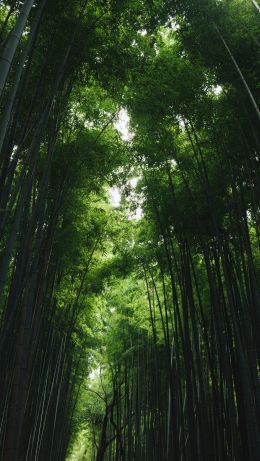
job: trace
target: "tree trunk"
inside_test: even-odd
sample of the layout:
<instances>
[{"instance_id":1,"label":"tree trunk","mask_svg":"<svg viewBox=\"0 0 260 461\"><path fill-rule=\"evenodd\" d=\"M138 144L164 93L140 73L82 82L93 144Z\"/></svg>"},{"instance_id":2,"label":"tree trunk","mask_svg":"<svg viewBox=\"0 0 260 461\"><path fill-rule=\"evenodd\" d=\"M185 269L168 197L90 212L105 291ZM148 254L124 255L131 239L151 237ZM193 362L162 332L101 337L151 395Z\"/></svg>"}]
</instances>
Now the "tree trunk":
<instances>
[{"instance_id":1,"label":"tree trunk","mask_svg":"<svg viewBox=\"0 0 260 461\"><path fill-rule=\"evenodd\" d=\"M12 64L13 58L19 43L27 21L29 15L31 11L32 7L34 3L34 0L26 0L22 7L21 11L14 27L9 36L4 49L2 55L0 59L0 97L1 97L8 75L10 68Z\"/></svg>"}]
</instances>

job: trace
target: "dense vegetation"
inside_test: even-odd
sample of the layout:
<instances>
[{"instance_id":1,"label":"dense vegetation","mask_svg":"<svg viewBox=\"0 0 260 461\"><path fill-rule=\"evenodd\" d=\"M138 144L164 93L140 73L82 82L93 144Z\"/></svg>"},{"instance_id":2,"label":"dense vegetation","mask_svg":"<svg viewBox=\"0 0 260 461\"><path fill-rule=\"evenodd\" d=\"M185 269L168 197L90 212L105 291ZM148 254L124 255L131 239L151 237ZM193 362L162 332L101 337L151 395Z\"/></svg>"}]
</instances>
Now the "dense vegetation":
<instances>
[{"instance_id":1,"label":"dense vegetation","mask_svg":"<svg viewBox=\"0 0 260 461\"><path fill-rule=\"evenodd\" d=\"M260 461L260 396L259 377L260 355L259 233L260 161L260 7L255 0L3 0L0 4L0 337L1 363L0 386L0 460L8 461ZM110 198L117 193L120 199L115 207Z\"/></svg>"}]
</instances>

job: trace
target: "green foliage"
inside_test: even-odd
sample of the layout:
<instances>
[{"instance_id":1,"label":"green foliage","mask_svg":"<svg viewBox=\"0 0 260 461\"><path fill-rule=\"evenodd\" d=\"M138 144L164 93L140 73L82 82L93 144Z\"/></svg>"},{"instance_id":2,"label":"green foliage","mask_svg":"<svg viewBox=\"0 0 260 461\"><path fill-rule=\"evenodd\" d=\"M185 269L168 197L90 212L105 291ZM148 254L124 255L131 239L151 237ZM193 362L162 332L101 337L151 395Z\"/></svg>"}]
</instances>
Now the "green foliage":
<instances>
[{"instance_id":1,"label":"green foliage","mask_svg":"<svg viewBox=\"0 0 260 461\"><path fill-rule=\"evenodd\" d=\"M18 358L25 357L28 381L21 402L27 402L17 420L24 432L20 451L38 459L65 459L62 450L55 452L59 432L63 433L64 453L69 442L68 461L82 461L96 457L103 431L110 451L109 458L158 461L162 453L171 460L171 449L176 459L212 459L208 444L215 448L215 459L256 460L251 451L258 446L257 392L260 349L257 333L259 321L257 285L259 274L259 124L251 98L259 104L260 28L259 17L249 1L235 0L126 0L48 1L17 83L19 64L37 13L39 2L33 8L17 50L0 105L0 115L4 115L15 83L18 89L12 105L0 159L0 218L2 268L1 323L5 352L1 386L12 402L12 375ZM22 2L3 1L0 7L0 38L3 46L19 14ZM114 125L122 107L129 114L132 139L125 142ZM121 205L114 209L109 200L110 186L120 189ZM6 421L6 402L4 398L0 403ZM142 208L142 216L137 219L132 211ZM51 431L50 422L54 420L60 424ZM138 178L136 188L130 184L133 178Z\"/></svg>"}]
</instances>

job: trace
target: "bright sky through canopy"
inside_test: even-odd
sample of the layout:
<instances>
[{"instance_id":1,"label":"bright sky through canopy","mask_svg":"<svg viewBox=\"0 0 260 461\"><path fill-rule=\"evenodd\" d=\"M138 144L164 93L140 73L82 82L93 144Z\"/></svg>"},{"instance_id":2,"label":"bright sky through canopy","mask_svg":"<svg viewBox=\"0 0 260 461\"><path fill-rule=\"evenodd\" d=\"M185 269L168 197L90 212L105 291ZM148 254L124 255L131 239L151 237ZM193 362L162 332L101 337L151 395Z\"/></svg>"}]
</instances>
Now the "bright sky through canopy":
<instances>
[{"instance_id":1,"label":"bright sky through canopy","mask_svg":"<svg viewBox=\"0 0 260 461\"><path fill-rule=\"evenodd\" d=\"M123 108L121 108L118 114L118 118L116 124L115 122L115 127L124 141L129 142L133 139L133 133L130 132L129 123L130 119L127 110ZM111 205L115 208L119 208L121 201L121 192L119 188L115 186L110 188L109 191ZM138 206L134 212L129 213L128 217L131 221L131 219L137 219L137 220L141 218L143 214L142 207ZM135 177L129 180L129 184L132 190L131 193L132 197L134 194L134 188L136 187L139 177Z\"/></svg>"},{"instance_id":2,"label":"bright sky through canopy","mask_svg":"<svg viewBox=\"0 0 260 461\"><path fill-rule=\"evenodd\" d=\"M129 117L128 113L126 109L123 108L119 111L118 115L118 119L116 123L115 122L115 127L120 134L122 139L129 142L133 139L133 133L130 132L129 125Z\"/></svg>"}]
</instances>

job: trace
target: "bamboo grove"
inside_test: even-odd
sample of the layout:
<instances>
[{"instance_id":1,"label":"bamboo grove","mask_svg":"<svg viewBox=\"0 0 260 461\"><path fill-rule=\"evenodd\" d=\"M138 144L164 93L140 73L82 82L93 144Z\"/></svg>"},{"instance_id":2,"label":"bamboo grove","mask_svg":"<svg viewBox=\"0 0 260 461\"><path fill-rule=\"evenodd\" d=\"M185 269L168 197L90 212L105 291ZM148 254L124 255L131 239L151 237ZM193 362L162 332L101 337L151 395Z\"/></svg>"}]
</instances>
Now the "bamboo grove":
<instances>
[{"instance_id":1,"label":"bamboo grove","mask_svg":"<svg viewBox=\"0 0 260 461\"><path fill-rule=\"evenodd\" d=\"M0 5L0 354L0 459L4 461L260 461L260 395L259 382L260 348L259 242L260 108L259 80L260 70L260 5L254 0L1 0ZM112 206L110 196L118 191L118 205Z\"/></svg>"}]
</instances>

